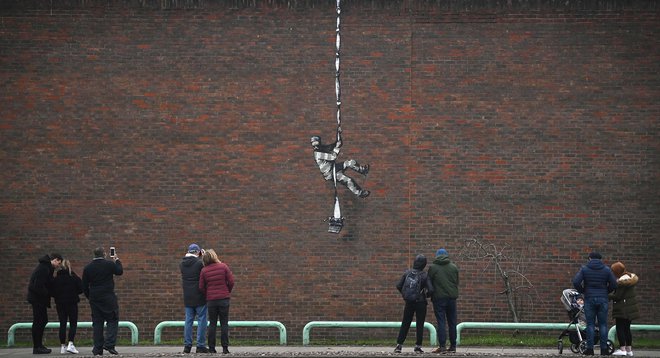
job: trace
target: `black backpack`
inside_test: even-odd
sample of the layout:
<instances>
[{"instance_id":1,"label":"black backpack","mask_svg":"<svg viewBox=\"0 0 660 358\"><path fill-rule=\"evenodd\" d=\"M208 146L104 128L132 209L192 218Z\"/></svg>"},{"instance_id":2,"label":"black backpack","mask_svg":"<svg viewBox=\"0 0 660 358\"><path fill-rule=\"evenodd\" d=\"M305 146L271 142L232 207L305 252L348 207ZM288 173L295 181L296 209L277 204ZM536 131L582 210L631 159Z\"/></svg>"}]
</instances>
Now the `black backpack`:
<instances>
[{"instance_id":1,"label":"black backpack","mask_svg":"<svg viewBox=\"0 0 660 358\"><path fill-rule=\"evenodd\" d=\"M402 290L402 296L405 301L416 302L422 290L422 271L411 270L406 276Z\"/></svg>"}]
</instances>

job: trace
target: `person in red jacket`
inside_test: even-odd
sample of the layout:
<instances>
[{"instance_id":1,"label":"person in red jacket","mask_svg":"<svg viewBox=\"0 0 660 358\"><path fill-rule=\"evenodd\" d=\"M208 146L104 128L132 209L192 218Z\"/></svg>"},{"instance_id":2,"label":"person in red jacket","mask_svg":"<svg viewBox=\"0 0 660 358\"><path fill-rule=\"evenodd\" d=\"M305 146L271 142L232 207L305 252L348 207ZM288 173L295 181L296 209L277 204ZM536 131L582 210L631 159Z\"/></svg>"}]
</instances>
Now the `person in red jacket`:
<instances>
[{"instance_id":1,"label":"person in red jacket","mask_svg":"<svg viewBox=\"0 0 660 358\"><path fill-rule=\"evenodd\" d=\"M218 320L220 320L221 330L221 344L223 348L223 354L229 354L228 346L229 344L228 332L229 310L231 293L234 286L234 279L233 274L228 266L224 263L220 261L216 253L213 249L205 250L202 258L204 266L200 273L199 286L199 290L206 296L209 322L208 335L209 353L216 353L216 332Z\"/></svg>"}]
</instances>

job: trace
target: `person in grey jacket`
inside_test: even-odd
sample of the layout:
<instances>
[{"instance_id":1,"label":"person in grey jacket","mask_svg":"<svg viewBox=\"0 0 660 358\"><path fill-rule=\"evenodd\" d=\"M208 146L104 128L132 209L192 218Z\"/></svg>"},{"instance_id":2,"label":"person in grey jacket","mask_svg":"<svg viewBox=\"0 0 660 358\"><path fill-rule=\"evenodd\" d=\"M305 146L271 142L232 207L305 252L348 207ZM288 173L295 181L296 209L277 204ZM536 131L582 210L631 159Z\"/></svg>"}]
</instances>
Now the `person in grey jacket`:
<instances>
[{"instance_id":1,"label":"person in grey jacket","mask_svg":"<svg viewBox=\"0 0 660 358\"><path fill-rule=\"evenodd\" d=\"M608 305L608 294L617 288L616 278L609 267L602 262L602 255L596 251L589 254L589 262L580 269L573 279L573 285L576 290L584 295L584 311L587 324L586 335L587 333L587 350L583 353L586 355L594 355L594 346L595 324L597 318L599 326L600 345L601 355L609 355L609 350L607 344L608 329L607 325Z\"/></svg>"},{"instance_id":2,"label":"person in grey jacket","mask_svg":"<svg viewBox=\"0 0 660 358\"><path fill-rule=\"evenodd\" d=\"M204 266L201 257L203 250L196 244L191 244L188 248L187 252L180 264L184 304L185 308L184 343L184 349L183 353L191 353L192 343L193 324L196 316L198 321L196 344L196 353L209 353L207 346L206 348L207 314L207 308L205 295L199 289L199 284L200 272Z\"/></svg>"},{"instance_id":3,"label":"person in grey jacket","mask_svg":"<svg viewBox=\"0 0 660 358\"><path fill-rule=\"evenodd\" d=\"M443 248L436 251L436 257L429 269L429 276L431 280L435 291L432 296L433 305L438 327L439 346L432 353L456 352L457 328L457 306L456 302L459 295L459 272L458 268L449 258L448 252ZM445 329L445 323L447 324L449 335L450 346L447 351L445 347L447 336L447 332Z\"/></svg>"}]
</instances>

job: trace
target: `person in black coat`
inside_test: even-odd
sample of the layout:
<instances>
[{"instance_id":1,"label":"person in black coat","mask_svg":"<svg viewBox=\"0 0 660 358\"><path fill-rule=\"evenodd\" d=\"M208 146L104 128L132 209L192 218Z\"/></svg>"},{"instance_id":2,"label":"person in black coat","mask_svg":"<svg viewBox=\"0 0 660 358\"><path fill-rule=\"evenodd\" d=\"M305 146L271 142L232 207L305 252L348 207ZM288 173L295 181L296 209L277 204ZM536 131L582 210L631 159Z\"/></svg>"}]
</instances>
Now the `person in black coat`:
<instances>
[{"instance_id":1,"label":"person in black coat","mask_svg":"<svg viewBox=\"0 0 660 358\"><path fill-rule=\"evenodd\" d=\"M184 353L190 353L192 346L193 323L196 316L198 321L196 344L196 353L209 353L207 346L206 348L207 314L207 308L205 295L199 289L200 272L204 266L201 257L203 250L196 244L191 244L188 249L180 264L180 268L182 280L183 297L185 309L184 342Z\"/></svg>"},{"instance_id":2,"label":"person in black coat","mask_svg":"<svg viewBox=\"0 0 660 358\"><path fill-rule=\"evenodd\" d=\"M54 269L60 265L63 259L61 255L57 253L53 253L41 257L38 261L39 263L32 273L30 279L28 287L27 300L32 306L33 312L32 332L33 346L33 354L48 354L52 350L47 348L43 345L43 336L46 324L48 323L48 318L47 309L50 308L50 299L51 295L50 290L52 285Z\"/></svg>"},{"instance_id":3,"label":"person in black coat","mask_svg":"<svg viewBox=\"0 0 660 358\"><path fill-rule=\"evenodd\" d=\"M119 354L115 349L119 318L119 309L116 295L114 291L114 275L118 276L123 274L123 267L117 255L111 257L112 261L105 259L106 255L103 247L99 247L94 250L94 259L84 268L82 280L84 294L88 299L91 307L94 345L93 350L93 355L102 355L104 349L113 354ZM104 337L104 323L107 322L107 330Z\"/></svg>"},{"instance_id":4,"label":"person in black coat","mask_svg":"<svg viewBox=\"0 0 660 358\"><path fill-rule=\"evenodd\" d=\"M399 280L396 286L397 290L402 293L405 303L401 326L397 339L397 344L394 351L396 353L401 353L402 346L406 338L414 315L416 318L416 345L414 349L414 353L423 353L422 346L425 318L427 311L427 299L434 291L432 283L424 269L427 263L427 258L423 255L419 254L415 258L412 269L406 270ZM416 282L414 299L407 299L408 289L403 286L408 284L408 282ZM407 280L409 275L415 279L412 281Z\"/></svg>"},{"instance_id":5,"label":"person in black coat","mask_svg":"<svg viewBox=\"0 0 660 358\"><path fill-rule=\"evenodd\" d=\"M79 295L83 292L82 285L82 281L71 268L70 260L64 259L56 274L53 284L52 291L56 306L60 324L59 331L59 338L61 346L60 354L71 353L75 354L79 353L74 344L77 329L78 315L78 304L80 301ZM68 345L66 345L66 334L67 322L71 323L68 338Z\"/></svg>"}]
</instances>

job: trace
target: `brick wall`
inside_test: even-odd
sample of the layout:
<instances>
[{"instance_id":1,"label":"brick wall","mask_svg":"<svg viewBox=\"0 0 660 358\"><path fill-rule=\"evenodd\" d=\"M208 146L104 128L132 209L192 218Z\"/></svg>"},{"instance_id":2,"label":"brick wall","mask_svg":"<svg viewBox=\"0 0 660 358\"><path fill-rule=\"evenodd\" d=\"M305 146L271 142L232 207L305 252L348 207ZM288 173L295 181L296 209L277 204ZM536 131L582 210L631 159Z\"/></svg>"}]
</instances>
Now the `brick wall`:
<instances>
[{"instance_id":1,"label":"brick wall","mask_svg":"<svg viewBox=\"0 0 660 358\"><path fill-rule=\"evenodd\" d=\"M641 2L519 3L424 2L351 1L343 7L342 32L343 158L372 164L368 180L356 177L373 195L359 200L341 187L339 193L346 226L340 235L327 234L324 219L333 214L333 188L323 180L310 155L309 136L317 133L328 139L334 135L334 2L277 2L207 1L123 2L114 6L102 1L30 2L9 1L0 8L0 152L1 156L0 243L7 271L0 285L0 331L15 322L30 321L31 311L24 299L27 280L38 256L57 250L70 259L79 274L97 246L116 246L125 268L124 276L116 280L122 318L138 324L142 341L148 342L158 321L183 319L178 264L189 242L216 249L237 275L231 310L231 320L278 320L288 326L290 342L299 342L303 324L313 320L399 321L402 303L393 285L418 252L432 257L437 248L446 247L461 269L460 321L510 321L501 281L489 261L475 257L466 240L477 238L503 252L505 270L522 272L534 286L520 297L523 321L562 322L567 318L558 297L593 248L602 252L608 264L620 259L641 278L638 288L644 314L639 323L660 323L658 234L660 31L656 1ZM90 321L89 307L82 301L80 320Z\"/></svg>"}]
</instances>

